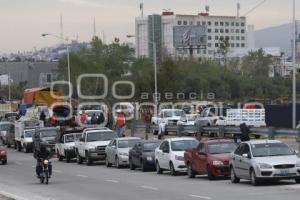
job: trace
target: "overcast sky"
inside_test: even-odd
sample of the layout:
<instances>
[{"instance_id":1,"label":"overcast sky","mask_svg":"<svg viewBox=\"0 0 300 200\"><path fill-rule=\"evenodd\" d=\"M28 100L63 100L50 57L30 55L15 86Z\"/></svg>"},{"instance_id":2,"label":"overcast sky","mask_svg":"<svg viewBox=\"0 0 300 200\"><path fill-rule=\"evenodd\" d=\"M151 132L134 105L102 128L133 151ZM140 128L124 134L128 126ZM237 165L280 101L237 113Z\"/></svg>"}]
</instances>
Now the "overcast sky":
<instances>
[{"instance_id":1,"label":"overcast sky","mask_svg":"<svg viewBox=\"0 0 300 200\"><path fill-rule=\"evenodd\" d=\"M118 37L125 41L126 34L134 33L134 18L140 14L139 9L139 2L144 1L145 14L160 13L164 9L170 9L179 14L196 14L204 9L205 5L210 5L211 15L236 15L236 6L237 2L241 2L241 15L245 14L262 0L0 0L0 53L5 53L21 51L31 51L34 47L39 48L58 44L57 39L45 38L41 38L40 34L44 32L50 32L55 34L59 34L60 28L59 21L61 12L63 14L64 28L64 33L72 38L78 37L80 41L89 41L93 33L93 17L97 18L96 19L97 34L102 35L103 30L106 35L107 41L111 41L113 37ZM264 4L248 15L248 24L254 24L257 29L278 25L291 22L292 14L292 0L267 0ZM296 18L300 19L300 0L296 0L298 9Z\"/></svg>"}]
</instances>

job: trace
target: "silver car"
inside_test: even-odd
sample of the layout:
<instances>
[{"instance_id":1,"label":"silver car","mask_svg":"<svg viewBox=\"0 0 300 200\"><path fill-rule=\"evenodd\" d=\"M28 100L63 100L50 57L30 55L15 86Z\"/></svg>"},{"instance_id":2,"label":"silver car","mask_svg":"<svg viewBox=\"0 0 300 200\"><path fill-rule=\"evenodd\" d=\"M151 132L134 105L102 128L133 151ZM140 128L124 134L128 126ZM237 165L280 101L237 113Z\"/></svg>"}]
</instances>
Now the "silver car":
<instances>
[{"instance_id":1,"label":"silver car","mask_svg":"<svg viewBox=\"0 0 300 200\"><path fill-rule=\"evenodd\" d=\"M107 146L105 151L106 157L106 166L109 167L113 164L118 168L119 168L122 166L128 166L129 164L129 152L132 147L136 144L141 141L141 139L137 137L126 137L124 138L117 138L111 141L108 146Z\"/></svg>"},{"instance_id":2,"label":"silver car","mask_svg":"<svg viewBox=\"0 0 300 200\"><path fill-rule=\"evenodd\" d=\"M232 183L238 183L240 179L244 179L251 180L252 185L257 185L260 181L265 180L274 180L291 179L295 179L296 183L300 183L300 160L294 151L287 145L279 141L273 140L255 140L253 141L245 142L241 143L235 151L231 155L230 161L230 165L231 179Z\"/></svg>"}]
</instances>

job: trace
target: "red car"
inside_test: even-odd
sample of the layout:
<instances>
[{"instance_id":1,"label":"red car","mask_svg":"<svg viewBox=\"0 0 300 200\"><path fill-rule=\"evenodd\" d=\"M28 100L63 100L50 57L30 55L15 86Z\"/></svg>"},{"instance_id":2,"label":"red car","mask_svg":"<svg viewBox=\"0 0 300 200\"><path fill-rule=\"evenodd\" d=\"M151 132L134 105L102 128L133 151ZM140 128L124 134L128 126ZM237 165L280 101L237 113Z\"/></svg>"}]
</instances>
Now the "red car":
<instances>
[{"instance_id":1,"label":"red car","mask_svg":"<svg viewBox=\"0 0 300 200\"><path fill-rule=\"evenodd\" d=\"M1 142L0 140L0 160L4 166L7 162L7 152L4 146Z\"/></svg>"},{"instance_id":2,"label":"red car","mask_svg":"<svg viewBox=\"0 0 300 200\"><path fill-rule=\"evenodd\" d=\"M196 149L190 149L185 151L184 156L185 163L187 167L188 171L188 177L193 178L198 174L202 175L207 174L209 179L212 180L219 176L223 176L227 177L230 176L229 163L230 153L234 151L237 146L234 142L230 140L220 139L213 140L206 140L200 142Z\"/></svg>"}]
</instances>

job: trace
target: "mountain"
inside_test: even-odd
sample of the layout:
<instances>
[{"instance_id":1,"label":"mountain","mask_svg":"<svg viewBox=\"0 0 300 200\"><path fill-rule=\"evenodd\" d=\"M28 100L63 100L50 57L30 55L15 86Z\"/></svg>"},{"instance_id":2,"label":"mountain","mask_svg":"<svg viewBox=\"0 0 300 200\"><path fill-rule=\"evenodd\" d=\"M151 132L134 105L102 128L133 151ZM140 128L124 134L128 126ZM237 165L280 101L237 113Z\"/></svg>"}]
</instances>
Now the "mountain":
<instances>
[{"instance_id":1,"label":"mountain","mask_svg":"<svg viewBox=\"0 0 300 200\"><path fill-rule=\"evenodd\" d=\"M255 32L255 44L257 48L266 47L280 47L281 51L285 52L289 54L291 53L291 49L292 29L292 25L291 23L289 24L284 24L279 26L262 29ZM299 29L299 24L298 22L298 31Z\"/></svg>"}]
</instances>

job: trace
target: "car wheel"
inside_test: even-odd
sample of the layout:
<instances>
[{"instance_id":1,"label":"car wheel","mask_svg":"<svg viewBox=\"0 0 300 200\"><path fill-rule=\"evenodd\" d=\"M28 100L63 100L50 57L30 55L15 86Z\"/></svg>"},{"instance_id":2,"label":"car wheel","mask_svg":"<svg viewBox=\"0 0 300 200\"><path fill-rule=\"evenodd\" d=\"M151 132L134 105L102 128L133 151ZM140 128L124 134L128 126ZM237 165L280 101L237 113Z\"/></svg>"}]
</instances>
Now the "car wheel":
<instances>
[{"instance_id":1,"label":"car wheel","mask_svg":"<svg viewBox=\"0 0 300 200\"><path fill-rule=\"evenodd\" d=\"M20 145L18 141L17 146L17 151L20 152L22 151L21 143Z\"/></svg>"},{"instance_id":2,"label":"car wheel","mask_svg":"<svg viewBox=\"0 0 300 200\"><path fill-rule=\"evenodd\" d=\"M176 176L177 174L177 173L172 162L170 164L170 171L172 176Z\"/></svg>"},{"instance_id":3,"label":"car wheel","mask_svg":"<svg viewBox=\"0 0 300 200\"><path fill-rule=\"evenodd\" d=\"M24 145L22 149L23 151L23 153L28 153L28 151L26 145Z\"/></svg>"},{"instance_id":4,"label":"car wheel","mask_svg":"<svg viewBox=\"0 0 300 200\"><path fill-rule=\"evenodd\" d=\"M230 174L231 182L234 183L239 183L240 181L240 180L236 175L232 166L230 169Z\"/></svg>"},{"instance_id":5,"label":"car wheel","mask_svg":"<svg viewBox=\"0 0 300 200\"><path fill-rule=\"evenodd\" d=\"M83 160L81 156L80 157L79 153L77 153L77 162L78 164L82 164Z\"/></svg>"},{"instance_id":6,"label":"car wheel","mask_svg":"<svg viewBox=\"0 0 300 200\"><path fill-rule=\"evenodd\" d=\"M57 156L59 161L62 161L63 159L63 158L60 154L58 150L57 152Z\"/></svg>"},{"instance_id":7,"label":"car wheel","mask_svg":"<svg viewBox=\"0 0 300 200\"><path fill-rule=\"evenodd\" d=\"M195 178L196 174L196 173L192 168L191 164L189 162L187 165L187 169L188 177L191 178Z\"/></svg>"},{"instance_id":8,"label":"car wheel","mask_svg":"<svg viewBox=\"0 0 300 200\"><path fill-rule=\"evenodd\" d=\"M133 163L132 164L132 159L130 158L129 160L130 170L135 170L135 167Z\"/></svg>"},{"instance_id":9,"label":"car wheel","mask_svg":"<svg viewBox=\"0 0 300 200\"><path fill-rule=\"evenodd\" d=\"M110 167L111 167L111 163L109 163L107 155L106 154L105 164L107 168Z\"/></svg>"},{"instance_id":10,"label":"car wheel","mask_svg":"<svg viewBox=\"0 0 300 200\"><path fill-rule=\"evenodd\" d=\"M86 153L85 157L86 155L86 165L88 166L92 165L93 162L89 156L87 152Z\"/></svg>"},{"instance_id":11,"label":"car wheel","mask_svg":"<svg viewBox=\"0 0 300 200\"><path fill-rule=\"evenodd\" d=\"M207 166L207 172L209 181L210 180L214 180L215 178L215 177L212 173L210 166Z\"/></svg>"},{"instance_id":12,"label":"car wheel","mask_svg":"<svg viewBox=\"0 0 300 200\"><path fill-rule=\"evenodd\" d=\"M161 168L160 167L159 163L160 162L156 161L156 170L157 174L162 174L163 173L163 169Z\"/></svg>"},{"instance_id":13,"label":"car wheel","mask_svg":"<svg viewBox=\"0 0 300 200\"><path fill-rule=\"evenodd\" d=\"M258 184L258 183L255 172L252 168L250 171L251 184L254 186L257 186Z\"/></svg>"},{"instance_id":14,"label":"car wheel","mask_svg":"<svg viewBox=\"0 0 300 200\"><path fill-rule=\"evenodd\" d=\"M7 160L3 160L2 163L2 165L6 165L7 164Z\"/></svg>"},{"instance_id":15,"label":"car wheel","mask_svg":"<svg viewBox=\"0 0 300 200\"><path fill-rule=\"evenodd\" d=\"M119 162L119 158L117 157L116 156L115 161L116 168L120 168L121 167Z\"/></svg>"},{"instance_id":16,"label":"car wheel","mask_svg":"<svg viewBox=\"0 0 300 200\"><path fill-rule=\"evenodd\" d=\"M71 159L67 152L65 152L65 156L67 164L68 163L70 163Z\"/></svg>"},{"instance_id":17,"label":"car wheel","mask_svg":"<svg viewBox=\"0 0 300 200\"><path fill-rule=\"evenodd\" d=\"M141 168L142 172L146 172L147 170L147 166L146 168L145 164L143 160L141 160Z\"/></svg>"},{"instance_id":18,"label":"car wheel","mask_svg":"<svg viewBox=\"0 0 300 200\"><path fill-rule=\"evenodd\" d=\"M300 184L300 179L295 179L295 182L298 184Z\"/></svg>"}]
</instances>

